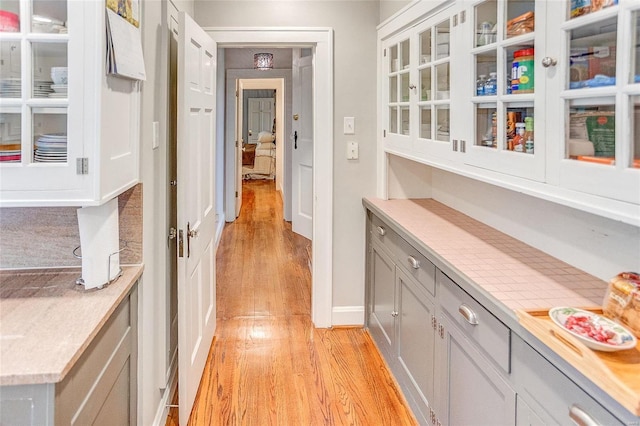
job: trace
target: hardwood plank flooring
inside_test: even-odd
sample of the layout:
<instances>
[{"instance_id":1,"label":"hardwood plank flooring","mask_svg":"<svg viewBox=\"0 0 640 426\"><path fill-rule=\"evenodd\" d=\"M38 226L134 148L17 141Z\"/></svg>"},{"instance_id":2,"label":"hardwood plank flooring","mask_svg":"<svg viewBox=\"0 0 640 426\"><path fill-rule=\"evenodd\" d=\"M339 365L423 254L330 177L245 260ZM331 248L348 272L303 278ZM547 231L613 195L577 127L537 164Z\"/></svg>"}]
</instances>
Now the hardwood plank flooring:
<instances>
[{"instance_id":1,"label":"hardwood plank flooring","mask_svg":"<svg viewBox=\"0 0 640 426\"><path fill-rule=\"evenodd\" d=\"M311 278L308 266L308 240L293 233L290 224L283 220L281 199L272 181L246 181L243 187L243 205L240 217L225 227L217 256L217 330L188 425L413 425L417 424L366 330L359 328L314 329L310 319L311 295ZM166 426L178 425L178 409L171 409Z\"/></svg>"}]
</instances>

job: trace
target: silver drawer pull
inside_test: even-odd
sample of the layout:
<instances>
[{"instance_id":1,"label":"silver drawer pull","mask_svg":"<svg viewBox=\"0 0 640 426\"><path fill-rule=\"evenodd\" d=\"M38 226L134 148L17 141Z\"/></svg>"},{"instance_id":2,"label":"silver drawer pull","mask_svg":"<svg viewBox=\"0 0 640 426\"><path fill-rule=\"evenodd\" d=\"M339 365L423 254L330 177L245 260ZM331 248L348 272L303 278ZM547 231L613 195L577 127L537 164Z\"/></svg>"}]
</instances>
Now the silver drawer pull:
<instances>
[{"instance_id":1,"label":"silver drawer pull","mask_svg":"<svg viewBox=\"0 0 640 426\"><path fill-rule=\"evenodd\" d=\"M599 424L592 417L581 408L573 403L569 411L569 417L579 426L596 426Z\"/></svg>"},{"instance_id":2,"label":"silver drawer pull","mask_svg":"<svg viewBox=\"0 0 640 426\"><path fill-rule=\"evenodd\" d=\"M377 228L376 228L378 233L380 234L378 235L384 236L386 233L386 229L381 226L377 226Z\"/></svg>"},{"instance_id":3,"label":"silver drawer pull","mask_svg":"<svg viewBox=\"0 0 640 426\"><path fill-rule=\"evenodd\" d=\"M409 256L408 259L408 261L412 267L412 268L417 269L421 268L420 267L420 263L415 257L411 256Z\"/></svg>"},{"instance_id":4,"label":"silver drawer pull","mask_svg":"<svg viewBox=\"0 0 640 426\"><path fill-rule=\"evenodd\" d=\"M468 323L472 325L478 325L478 322L477 317L474 311L465 304L461 304L459 307L459 312Z\"/></svg>"}]
</instances>

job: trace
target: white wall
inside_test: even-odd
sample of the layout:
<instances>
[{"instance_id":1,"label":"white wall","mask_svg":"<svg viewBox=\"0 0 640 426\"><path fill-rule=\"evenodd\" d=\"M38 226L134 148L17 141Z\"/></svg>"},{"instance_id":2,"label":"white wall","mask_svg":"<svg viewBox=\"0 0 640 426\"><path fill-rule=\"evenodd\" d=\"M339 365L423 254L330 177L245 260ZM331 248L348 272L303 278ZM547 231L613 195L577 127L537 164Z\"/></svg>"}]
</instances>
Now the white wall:
<instances>
[{"instance_id":1,"label":"white wall","mask_svg":"<svg viewBox=\"0 0 640 426\"><path fill-rule=\"evenodd\" d=\"M334 29L334 49L335 54L334 91L334 190L333 271L333 306L348 313L351 308L362 310L364 299L364 235L365 217L360 198L375 195L376 141L375 135L376 121L376 27L379 21L379 5L377 1L240 1L203 1L195 1L196 21L204 27L330 27ZM346 141L357 141L360 145L360 160L346 160ZM356 134L348 136L342 134L343 116L353 116L356 120ZM334 325L340 319L334 316Z\"/></svg>"},{"instance_id":2,"label":"white wall","mask_svg":"<svg viewBox=\"0 0 640 426\"><path fill-rule=\"evenodd\" d=\"M167 8L173 8L168 2L146 1L142 3L142 15L141 22L144 56L147 79L142 85L140 160L143 189L143 261L145 266L139 290L138 424L151 426L159 413L163 424L164 400L167 383L166 375L168 364L166 353L168 345L167 318L167 288L168 284L166 238L168 230L167 197L168 176L167 169L168 93L168 49ZM155 120L160 123L159 148L152 149L152 124ZM193 13L193 1L174 1L177 6Z\"/></svg>"},{"instance_id":3,"label":"white wall","mask_svg":"<svg viewBox=\"0 0 640 426\"><path fill-rule=\"evenodd\" d=\"M381 0L379 5L380 15L380 22L382 22L389 18L397 12L403 8L411 2L410 0Z\"/></svg>"},{"instance_id":4,"label":"white wall","mask_svg":"<svg viewBox=\"0 0 640 426\"><path fill-rule=\"evenodd\" d=\"M161 184L166 178L165 156L166 152L166 133L161 125L161 143L158 149L152 149L152 121L165 122L166 114L166 86L166 55L160 51L161 42L162 4L158 2L143 2L141 26L143 34L143 47L147 80L142 84L141 147L140 145L141 177L143 184L143 260L145 267L139 290L139 307L138 424L151 424L159 401L159 393L155 378L163 353L157 350L158 324L164 324L156 315L159 292L163 287L155 284L166 282L166 276L163 259L165 255L164 245L158 243L158 236L164 233L163 227L166 223L166 215L154 213L165 211L166 198Z\"/></svg>"},{"instance_id":5,"label":"white wall","mask_svg":"<svg viewBox=\"0 0 640 426\"><path fill-rule=\"evenodd\" d=\"M389 198L430 197L472 217L559 259L606 281L621 271L640 271L640 228L485 183L398 157L389 155ZM423 187L420 192L416 186L416 182Z\"/></svg>"},{"instance_id":6,"label":"white wall","mask_svg":"<svg viewBox=\"0 0 640 426\"><path fill-rule=\"evenodd\" d=\"M604 280L608 280L621 271L640 271L640 228L501 188L437 169L432 169L433 198L572 265Z\"/></svg>"},{"instance_id":7,"label":"white wall","mask_svg":"<svg viewBox=\"0 0 640 426\"><path fill-rule=\"evenodd\" d=\"M224 182L224 162L225 140L225 111L224 107L225 103L225 82L224 73L217 72L216 91L217 102L216 121L216 176L215 178L218 183L218 188L220 188ZM217 230L217 237L216 241L219 243L221 235L221 230L225 223L224 204L224 190L217 190L216 194ZM225 55L224 50L219 49L217 57L217 70L225 69Z\"/></svg>"}]
</instances>

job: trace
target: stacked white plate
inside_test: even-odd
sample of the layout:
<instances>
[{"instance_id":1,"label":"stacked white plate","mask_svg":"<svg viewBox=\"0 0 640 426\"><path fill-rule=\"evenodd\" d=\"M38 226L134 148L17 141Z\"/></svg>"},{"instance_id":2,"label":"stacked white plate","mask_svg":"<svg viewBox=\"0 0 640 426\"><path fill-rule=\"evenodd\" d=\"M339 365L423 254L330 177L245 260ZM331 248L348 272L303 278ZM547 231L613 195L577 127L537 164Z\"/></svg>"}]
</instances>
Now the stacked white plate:
<instances>
[{"instance_id":1,"label":"stacked white plate","mask_svg":"<svg viewBox=\"0 0 640 426\"><path fill-rule=\"evenodd\" d=\"M67 162L67 134L55 133L53 134L42 134L35 143L34 160L36 162Z\"/></svg>"},{"instance_id":2,"label":"stacked white plate","mask_svg":"<svg viewBox=\"0 0 640 426\"><path fill-rule=\"evenodd\" d=\"M0 97L7 98L17 98L21 97L21 78L0 78Z\"/></svg>"},{"instance_id":3,"label":"stacked white plate","mask_svg":"<svg viewBox=\"0 0 640 426\"><path fill-rule=\"evenodd\" d=\"M68 85L66 84L53 84L49 87L55 92L49 94L48 96L51 98L65 98L67 97Z\"/></svg>"},{"instance_id":4,"label":"stacked white plate","mask_svg":"<svg viewBox=\"0 0 640 426\"><path fill-rule=\"evenodd\" d=\"M52 81L40 80L34 80L33 97L47 97L53 92L52 85Z\"/></svg>"}]
</instances>

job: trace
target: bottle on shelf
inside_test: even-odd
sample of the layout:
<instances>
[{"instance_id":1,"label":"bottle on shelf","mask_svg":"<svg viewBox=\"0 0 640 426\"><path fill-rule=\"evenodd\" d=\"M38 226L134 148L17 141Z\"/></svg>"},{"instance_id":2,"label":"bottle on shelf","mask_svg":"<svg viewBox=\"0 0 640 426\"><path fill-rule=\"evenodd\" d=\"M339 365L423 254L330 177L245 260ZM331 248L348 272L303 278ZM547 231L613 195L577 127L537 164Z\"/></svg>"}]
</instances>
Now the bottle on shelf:
<instances>
[{"instance_id":1,"label":"bottle on shelf","mask_svg":"<svg viewBox=\"0 0 640 426\"><path fill-rule=\"evenodd\" d=\"M486 75L482 74L484 75L480 75L478 79L477 78L476 89L476 96L483 96L485 93Z\"/></svg>"},{"instance_id":2,"label":"bottle on shelf","mask_svg":"<svg viewBox=\"0 0 640 426\"><path fill-rule=\"evenodd\" d=\"M534 134L534 126L533 117L525 117L524 121L525 123L525 153L532 154L534 153L534 142L533 138Z\"/></svg>"},{"instance_id":3,"label":"bottle on shelf","mask_svg":"<svg viewBox=\"0 0 640 426\"><path fill-rule=\"evenodd\" d=\"M488 79L486 81L484 88L484 95L496 95L497 93L497 73L495 72L491 72Z\"/></svg>"}]
</instances>

